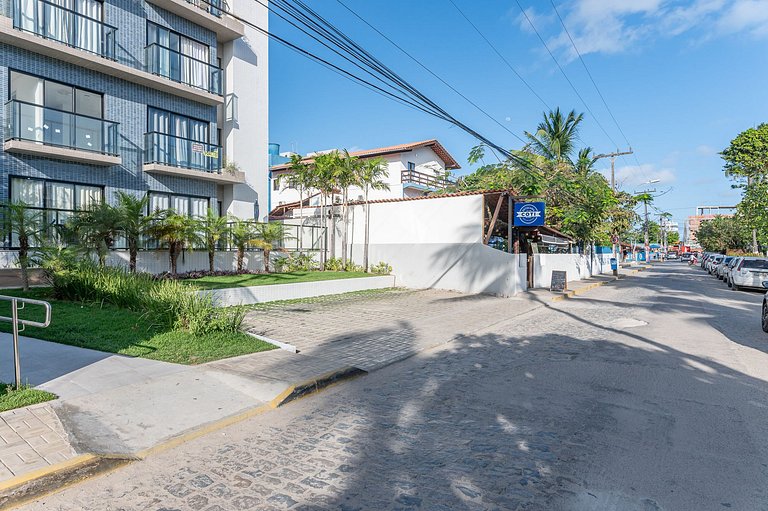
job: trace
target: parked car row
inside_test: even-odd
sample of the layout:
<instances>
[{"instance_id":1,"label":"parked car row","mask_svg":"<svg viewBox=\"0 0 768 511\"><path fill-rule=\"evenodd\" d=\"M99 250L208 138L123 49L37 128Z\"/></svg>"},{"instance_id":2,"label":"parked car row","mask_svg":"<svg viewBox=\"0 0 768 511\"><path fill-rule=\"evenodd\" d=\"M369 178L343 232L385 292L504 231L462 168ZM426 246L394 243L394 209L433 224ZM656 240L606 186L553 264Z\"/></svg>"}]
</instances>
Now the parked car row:
<instances>
[{"instance_id":1,"label":"parked car row","mask_svg":"<svg viewBox=\"0 0 768 511\"><path fill-rule=\"evenodd\" d=\"M764 289L763 282L768 282L768 258L758 257L731 256L713 253L706 253L702 256L700 264L707 272L721 280L734 290L749 289Z\"/></svg>"}]
</instances>

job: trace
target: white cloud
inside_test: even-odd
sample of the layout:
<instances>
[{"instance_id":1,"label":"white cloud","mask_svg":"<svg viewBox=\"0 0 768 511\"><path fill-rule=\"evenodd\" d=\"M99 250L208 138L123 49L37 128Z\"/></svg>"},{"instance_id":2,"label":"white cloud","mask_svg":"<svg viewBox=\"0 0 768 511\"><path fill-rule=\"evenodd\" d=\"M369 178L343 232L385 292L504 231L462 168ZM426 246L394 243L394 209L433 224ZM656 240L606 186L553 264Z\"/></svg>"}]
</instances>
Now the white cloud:
<instances>
[{"instance_id":1,"label":"white cloud","mask_svg":"<svg viewBox=\"0 0 768 511\"><path fill-rule=\"evenodd\" d=\"M697 154L704 156L713 156L717 154L718 150L711 146L704 144L697 146L695 150Z\"/></svg>"},{"instance_id":2,"label":"white cloud","mask_svg":"<svg viewBox=\"0 0 768 511\"><path fill-rule=\"evenodd\" d=\"M664 38L675 37L694 30L701 31L703 39L732 34L744 34L756 38L768 38L768 0L623 0L617 1L595 0L576 0L559 6L559 11L577 47L582 55L593 53L614 54L640 49L642 44ZM555 35L548 40L548 46L566 62L578 58L569 38L558 22ZM530 7L526 11L533 20L546 18L546 14L534 12ZM520 25L527 28L527 22L520 16L524 23Z\"/></svg>"},{"instance_id":3,"label":"white cloud","mask_svg":"<svg viewBox=\"0 0 768 511\"><path fill-rule=\"evenodd\" d=\"M630 189L634 187L640 186L649 181L658 179L659 182L653 184L661 186L674 182L676 179L675 169L664 167L658 167L652 164L644 164L639 166L627 166L617 167L615 171L616 182L620 187L624 187ZM610 180L610 169L601 171Z\"/></svg>"}]
</instances>

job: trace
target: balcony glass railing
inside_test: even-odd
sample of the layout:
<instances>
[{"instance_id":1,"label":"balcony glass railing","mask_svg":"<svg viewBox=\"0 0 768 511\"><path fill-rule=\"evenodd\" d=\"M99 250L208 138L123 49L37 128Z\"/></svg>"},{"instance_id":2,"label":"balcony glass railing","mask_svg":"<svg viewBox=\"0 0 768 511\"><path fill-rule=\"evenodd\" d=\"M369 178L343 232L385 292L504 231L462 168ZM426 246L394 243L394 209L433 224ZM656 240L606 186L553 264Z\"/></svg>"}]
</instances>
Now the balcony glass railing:
<instances>
[{"instance_id":1,"label":"balcony glass railing","mask_svg":"<svg viewBox=\"0 0 768 511\"><path fill-rule=\"evenodd\" d=\"M185 0L189 3L217 17L221 17L223 13L228 12L229 8L225 1L221 0Z\"/></svg>"},{"instance_id":2,"label":"balcony glass railing","mask_svg":"<svg viewBox=\"0 0 768 511\"><path fill-rule=\"evenodd\" d=\"M47 0L13 0L13 24L14 28L65 44L69 46L115 60L115 55L116 28L93 18Z\"/></svg>"},{"instance_id":3,"label":"balcony glass railing","mask_svg":"<svg viewBox=\"0 0 768 511\"><path fill-rule=\"evenodd\" d=\"M212 173L221 173L222 152L219 146L189 139L156 132L145 134L145 163L156 163L165 165L185 168Z\"/></svg>"},{"instance_id":4,"label":"balcony glass railing","mask_svg":"<svg viewBox=\"0 0 768 511\"><path fill-rule=\"evenodd\" d=\"M146 47L146 67L149 72L189 86L207 91L218 95L222 95L222 69L209 63L153 43Z\"/></svg>"},{"instance_id":5,"label":"balcony glass railing","mask_svg":"<svg viewBox=\"0 0 768 511\"><path fill-rule=\"evenodd\" d=\"M54 146L112 155L118 155L118 123L14 100L5 104L5 127L4 140L24 140Z\"/></svg>"}]
</instances>

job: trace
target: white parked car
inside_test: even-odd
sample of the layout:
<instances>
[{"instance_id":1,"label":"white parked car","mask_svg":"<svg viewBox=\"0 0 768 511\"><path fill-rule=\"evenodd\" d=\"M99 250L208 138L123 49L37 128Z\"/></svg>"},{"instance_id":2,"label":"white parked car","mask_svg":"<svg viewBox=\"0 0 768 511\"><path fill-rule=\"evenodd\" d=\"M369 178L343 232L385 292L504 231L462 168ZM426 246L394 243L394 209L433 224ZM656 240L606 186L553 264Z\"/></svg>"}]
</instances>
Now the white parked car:
<instances>
[{"instance_id":1,"label":"white parked car","mask_svg":"<svg viewBox=\"0 0 768 511\"><path fill-rule=\"evenodd\" d=\"M723 260L724 256L720 254L717 254L707 260L706 264L706 268L709 273L713 274L714 270L719 263Z\"/></svg>"},{"instance_id":2,"label":"white parked car","mask_svg":"<svg viewBox=\"0 0 768 511\"><path fill-rule=\"evenodd\" d=\"M728 266L737 258L733 256L726 256L722 261L716 268L714 274L718 279L725 280Z\"/></svg>"},{"instance_id":3,"label":"white parked car","mask_svg":"<svg viewBox=\"0 0 768 511\"><path fill-rule=\"evenodd\" d=\"M734 267L730 274L731 282L733 290L738 290L742 288L751 288L760 289L764 288L763 283L768 281L768 259L755 257L744 257L738 266Z\"/></svg>"},{"instance_id":4,"label":"white parked car","mask_svg":"<svg viewBox=\"0 0 768 511\"><path fill-rule=\"evenodd\" d=\"M732 286L731 275L733 271L740 263L743 258L742 256L737 256L732 259L729 264L724 267L723 271L723 275L722 279L730 287Z\"/></svg>"}]
</instances>

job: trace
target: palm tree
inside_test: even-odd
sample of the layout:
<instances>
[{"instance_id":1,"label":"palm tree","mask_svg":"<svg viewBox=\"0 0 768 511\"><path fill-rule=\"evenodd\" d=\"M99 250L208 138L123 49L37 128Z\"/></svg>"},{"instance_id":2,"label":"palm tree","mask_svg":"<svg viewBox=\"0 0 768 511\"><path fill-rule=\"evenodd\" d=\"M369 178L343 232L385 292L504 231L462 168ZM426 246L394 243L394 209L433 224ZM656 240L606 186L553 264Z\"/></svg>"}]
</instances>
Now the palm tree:
<instances>
[{"instance_id":1,"label":"palm tree","mask_svg":"<svg viewBox=\"0 0 768 511\"><path fill-rule=\"evenodd\" d=\"M227 218L219 215L211 208L208 208L206 215L199 218L200 233L207 249L209 262L209 270L212 274L215 270L214 266L215 252L219 245L221 239L226 237L229 230Z\"/></svg>"},{"instance_id":2,"label":"palm tree","mask_svg":"<svg viewBox=\"0 0 768 511\"><path fill-rule=\"evenodd\" d=\"M574 165L574 169L577 174L585 178L595 171L594 166L597 161L597 159L593 156L591 147L585 147L578 152L577 159Z\"/></svg>"},{"instance_id":3,"label":"palm tree","mask_svg":"<svg viewBox=\"0 0 768 511\"><path fill-rule=\"evenodd\" d=\"M365 214L365 223L363 265L367 273L369 266L369 235L370 209L369 194L371 190L389 190L389 186L383 179L388 176L388 163L382 158L378 157L365 160L364 159L358 169L357 178L357 185L364 190Z\"/></svg>"},{"instance_id":4,"label":"palm tree","mask_svg":"<svg viewBox=\"0 0 768 511\"><path fill-rule=\"evenodd\" d=\"M335 228L333 218L333 205L331 211L330 220L327 216L326 210L328 199L332 199L336 187L335 176L335 170L339 165L339 157L338 152L334 151L335 152L318 155L315 159L313 170L315 182L315 186L320 193L322 200L321 215L325 224L326 232L330 231L331 258L335 256ZM325 263L327 256L328 249L327 244L321 258L321 270L325 270Z\"/></svg>"},{"instance_id":5,"label":"palm tree","mask_svg":"<svg viewBox=\"0 0 768 511\"><path fill-rule=\"evenodd\" d=\"M303 249L303 227L304 223L303 206L304 194L306 193L309 197L309 191L314 187L315 177L315 172L311 165L304 162L302 156L295 154L291 156L290 167L290 173L280 177L287 180L289 186L297 189L299 194L299 208L300 224L298 227L298 246Z\"/></svg>"},{"instance_id":6,"label":"palm tree","mask_svg":"<svg viewBox=\"0 0 768 511\"><path fill-rule=\"evenodd\" d=\"M263 256L264 268L266 273L270 273L270 268L269 264L271 251L278 249L280 243L284 241L287 237L285 231L285 227L282 223L270 222L271 223L256 224L254 227L255 238L251 240L252 243L263 250Z\"/></svg>"},{"instance_id":7,"label":"palm tree","mask_svg":"<svg viewBox=\"0 0 768 511\"><path fill-rule=\"evenodd\" d=\"M95 249L97 253L100 267L105 267L106 259L122 227L121 215L117 208L104 202L94 205L91 209L80 212L70 219L69 227L83 243L87 249Z\"/></svg>"},{"instance_id":8,"label":"palm tree","mask_svg":"<svg viewBox=\"0 0 768 511\"><path fill-rule=\"evenodd\" d=\"M30 265L30 249L41 241L43 219L40 211L31 209L25 202L11 202L4 204L4 217L2 227L4 237L10 238L10 244L14 245L14 237L18 242L18 261L21 274L23 291L29 291L29 278L28 269Z\"/></svg>"},{"instance_id":9,"label":"palm tree","mask_svg":"<svg viewBox=\"0 0 768 511\"><path fill-rule=\"evenodd\" d=\"M348 150L344 149L343 156L335 170L335 181L342 193L342 264L346 268L348 260L348 227L349 205L349 189L352 185L356 184L357 178L360 172L361 164L360 160L356 157L351 156Z\"/></svg>"},{"instance_id":10,"label":"palm tree","mask_svg":"<svg viewBox=\"0 0 768 511\"><path fill-rule=\"evenodd\" d=\"M245 250L252 242L255 236L254 225L253 221L249 220L243 220L235 217L231 217L232 226L229 228L232 241L237 250L237 272L243 272Z\"/></svg>"},{"instance_id":11,"label":"palm tree","mask_svg":"<svg viewBox=\"0 0 768 511\"><path fill-rule=\"evenodd\" d=\"M116 192L118 220L120 229L125 237L129 252L129 270L135 273L139 245L142 239L147 233L155 218L154 212L147 213L149 199L148 195L140 197L121 191Z\"/></svg>"},{"instance_id":12,"label":"palm tree","mask_svg":"<svg viewBox=\"0 0 768 511\"><path fill-rule=\"evenodd\" d=\"M526 149L547 159L555 168L564 163L569 163L574 149L574 145L578 138L579 125L583 119L583 114L576 114L573 109L565 118L559 108L544 114L544 119L538 126L535 135L525 131L528 142Z\"/></svg>"},{"instance_id":13,"label":"palm tree","mask_svg":"<svg viewBox=\"0 0 768 511\"><path fill-rule=\"evenodd\" d=\"M148 229L148 233L159 242L167 246L169 254L170 270L172 275L177 275L177 265L178 257L182 252L186 246L200 242L199 230L200 226L198 221L188 216L179 214L171 210L158 213L158 216Z\"/></svg>"}]
</instances>

